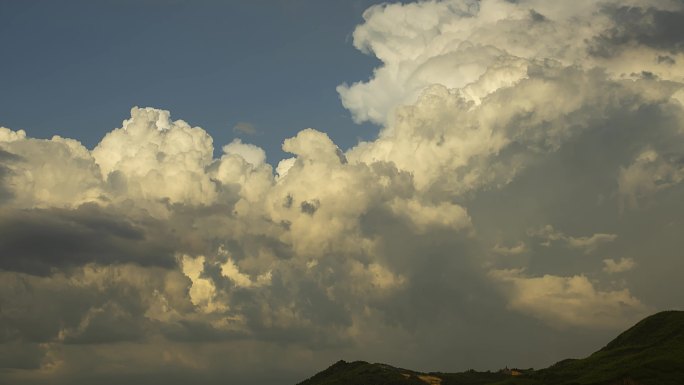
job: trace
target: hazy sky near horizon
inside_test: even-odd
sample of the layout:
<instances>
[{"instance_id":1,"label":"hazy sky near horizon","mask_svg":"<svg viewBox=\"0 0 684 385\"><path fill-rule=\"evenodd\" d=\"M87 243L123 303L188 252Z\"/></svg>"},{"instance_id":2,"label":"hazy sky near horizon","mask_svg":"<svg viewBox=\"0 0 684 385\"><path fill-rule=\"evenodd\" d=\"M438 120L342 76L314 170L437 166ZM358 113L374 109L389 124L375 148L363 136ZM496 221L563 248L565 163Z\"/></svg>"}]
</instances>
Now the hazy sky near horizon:
<instances>
[{"instance_id":1,"label":"hazy sky near horizon","mask_svg":"<svg viewBox=\"0 0 684 385\"><path fill-rule=\"evenodd\" d=\"M0 2L0 314L0 382L16 384L294 384L340 359L382 362L423 371L542 367L564 358L588 355L645 315L664 309L682 309L684 250L684 2L678 1L437 0L373 5L374 1L98 2Z\"/></svg>"}]
</instances>

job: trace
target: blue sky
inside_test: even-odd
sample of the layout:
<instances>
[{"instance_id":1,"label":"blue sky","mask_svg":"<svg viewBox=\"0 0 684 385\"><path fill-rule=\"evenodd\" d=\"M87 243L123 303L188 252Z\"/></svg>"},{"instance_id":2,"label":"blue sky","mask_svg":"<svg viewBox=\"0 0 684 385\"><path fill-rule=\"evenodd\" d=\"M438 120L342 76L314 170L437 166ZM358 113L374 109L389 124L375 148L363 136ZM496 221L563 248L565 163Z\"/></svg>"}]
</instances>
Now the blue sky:
<instances>
[{"instance_id":1,"label":"blue sky","mask_svg":"<svg viewBox=\"0 0 684 385\"><path fill-rule=\"evenodd\" d=\"M24 129L33 137L48 138L55 134L78 139L91 149L111 129L118 127L133 106L169 109L174 117L202 127L213 136L218 151L234 137L233 126L239 122L250 122L261 134L243 139L264 147L272 164L284 156L280 148L281 141L307 126L326 131L342 149L355 144L358 138L373 138L378 128L368 124L356 125L342 106L335 88L339 83L366 80L378 62L373 56L364 55L352 46L351 32L362 20L361 13L375 0L215 1L11 1L0 2L0 44L3 54L0 63L0 125Z\"/></svg>"}]
</instances>

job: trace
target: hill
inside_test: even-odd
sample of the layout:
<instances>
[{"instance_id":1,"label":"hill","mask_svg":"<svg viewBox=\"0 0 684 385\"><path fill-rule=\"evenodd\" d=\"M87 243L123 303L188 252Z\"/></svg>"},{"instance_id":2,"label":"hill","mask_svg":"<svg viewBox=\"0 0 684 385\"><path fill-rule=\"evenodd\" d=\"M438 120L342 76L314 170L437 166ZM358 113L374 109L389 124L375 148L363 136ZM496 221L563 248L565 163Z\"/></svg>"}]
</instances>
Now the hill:
<instances>
[{"instance_id":1,"label":"hill","mask_svg":"<svg viewBox=\"0 0 684 385\"><path fill-rule=\"evenodd\" d=\"M666 311L648 317L621 334L603 348L586 358L578 360L564 360L546 369L536 372L534 376L544 383L555 384L612 384L618 381L649 385L684 384L684 311Z\"/></svg>"},{"instance_id":2,"label":"hill","mask_svg":"<svg viewBox=\"0 0 684 385\"><path fill-rule=\"evenodd\" d=\"M309 379L298 385L337 385L350 384L359 385L363 384L392 385L406 384L419 385L424 385L426 384L417 377L415 372L409 370L398 368L383 364L371 364L363 361L347 362L341 360Z\"/></svg>"},{"instance_id":3,"label":"hill","mask_svg":"<svg viewBox=\"0 0 684 385\"><path fill-rule=\"evenodd\" d=\"M684 311L664 311L646 318L618 336L601 349L584 359L566 359L542 370L502 370L494 372L482 372L470 371L458 373L423 373L382 364L373 364L361 361L351 362L339 361L325 370L297 385L500 385L684 385Z\"/></svg>"}]
</instances>

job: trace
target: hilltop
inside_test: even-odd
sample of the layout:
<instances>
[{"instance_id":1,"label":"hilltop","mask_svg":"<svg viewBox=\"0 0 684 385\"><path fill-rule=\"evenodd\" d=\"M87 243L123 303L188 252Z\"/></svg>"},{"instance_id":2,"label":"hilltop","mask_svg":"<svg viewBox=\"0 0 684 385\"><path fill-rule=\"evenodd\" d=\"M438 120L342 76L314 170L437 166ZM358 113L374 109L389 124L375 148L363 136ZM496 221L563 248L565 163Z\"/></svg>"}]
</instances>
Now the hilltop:
<instances>
[{"instance_id":1,"label":"hilltop","mask_svg":"<svg viewBox=\"0 0 684 385\"><path fill-rule=\"evenodd\" d=\"M583 359L569 359L563 360L547 368L538 370L501 370L493 372L425 373L394 367L384 364L359 361L351 362L339 361L325 370L302 382L297 385L500 385L684 385L684 311L665 311L647 317L615 338L600 350Z\"/></svg>"}]
</instances>

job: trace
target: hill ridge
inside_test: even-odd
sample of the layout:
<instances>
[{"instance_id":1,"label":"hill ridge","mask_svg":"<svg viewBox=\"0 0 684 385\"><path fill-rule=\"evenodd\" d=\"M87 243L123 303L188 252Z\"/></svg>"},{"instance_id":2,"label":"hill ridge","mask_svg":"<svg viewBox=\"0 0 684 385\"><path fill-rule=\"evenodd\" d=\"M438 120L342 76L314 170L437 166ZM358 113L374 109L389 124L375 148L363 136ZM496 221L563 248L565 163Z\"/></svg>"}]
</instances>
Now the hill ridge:
<instances>
[{"instance_id":1,"label":"hill ridge","mask_svg":"<svg viewBox=\"0 0 684 385\"><path fill-rule=\"evenodd\" d=\"M396 367L385 364L341 360L297 385L501 385L684 385L684 311L668 310L659 312L643 319L617 336L602 348L585 358L562 360L546 368L538 370L505 370L481 372L471 371L457 373L424 373Z\"/></svg>"}]
</instances>

